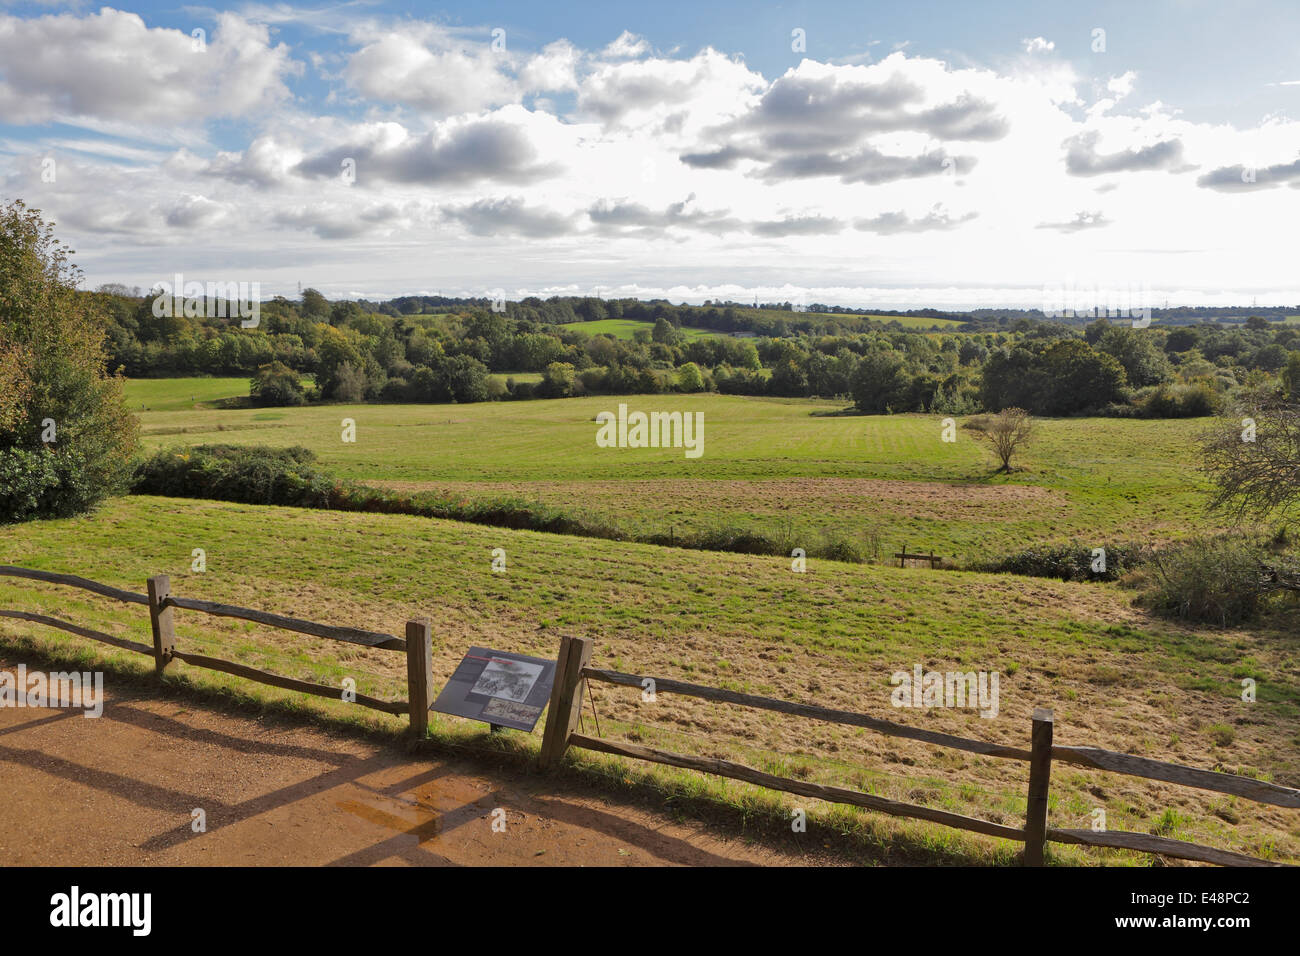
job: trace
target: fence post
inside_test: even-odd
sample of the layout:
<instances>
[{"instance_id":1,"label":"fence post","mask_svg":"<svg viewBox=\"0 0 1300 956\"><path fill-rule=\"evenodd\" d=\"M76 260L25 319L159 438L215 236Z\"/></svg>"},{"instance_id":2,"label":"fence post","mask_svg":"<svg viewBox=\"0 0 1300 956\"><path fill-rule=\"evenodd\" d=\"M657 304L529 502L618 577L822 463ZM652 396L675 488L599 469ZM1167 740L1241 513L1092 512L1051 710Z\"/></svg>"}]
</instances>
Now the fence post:
<instances>
[{"instance_id":1,"label":"fence post","mask_svg":"<svg viewBox=\"0 0 1300 956\"><path fill-rule=\"evenodd\" d=\"M164 675L168 666L174 663L172 655L175 645L173 610L170 606L163 608L163 603L170 595L169 575L163 574L150 577L147 582L148 602L152 628L156 675L160 677Z\"/></svg>"},{"instance_id":2,"label":"fence post","mask_svg":"<svg viewBox=\"0 0 1300 956\"><path fill-rule=\"evenodd\" d=\"M562 758L568 746L568 739L577 724L582 702L582 692L585 685L580 672L590 662L593 646L591 639L563 636L561 640L556 673L548 708L539 763L544 771Z\"/></svg>"},{"instance_id":3,"label":"fence post","mask_svg":"<svg viewBox=\"0 0 1300 956\"><path fill-rule=\"evenodd\" d=\"M426 621L408 621L406 625L406 647L410 733L417 738L423 738L428 732L428 714L433 702L432 647L431 624Z\"/></svg>"},{"instance_id":4,"label":"fence post","mask_svg":"<svg viewBox=\"0 0 1300 956\"><path fill-rule=\"evenodd\" d=\"M1035 708L1032 721L1031 757L1025 829L1026 840L1023 863L1027 866L1042 866L1044 861L1044 850L1046 839L1049 788L1054 721L1053 710L1046 708Z\"/></svg>"}]
</instances>

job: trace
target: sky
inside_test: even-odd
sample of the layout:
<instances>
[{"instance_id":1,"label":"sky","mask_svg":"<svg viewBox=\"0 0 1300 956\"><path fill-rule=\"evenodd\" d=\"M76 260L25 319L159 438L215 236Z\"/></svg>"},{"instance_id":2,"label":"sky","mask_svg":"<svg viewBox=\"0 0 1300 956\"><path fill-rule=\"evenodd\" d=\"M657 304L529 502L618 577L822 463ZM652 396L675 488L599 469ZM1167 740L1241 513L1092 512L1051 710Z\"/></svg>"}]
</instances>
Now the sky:
<instances>
[{"instance_id":1,"label":"sky","mask_svg":"<svg viewBox=\"0 0 1300 956\"><path fill-rule=\"evenodd\" d=\"M849 3L376 3L99 6L0 1L0 201L20 199L41 210L75 251L88 288L113 281L148 289L179 274L187 281L256 282L265 297L314 286L331 298L404 295L585 295L812 302L886 309L1032 307L1066 300L1246 306L1300 304L1295 235L1300 194L1300 3L1151 0L1141 3L971 2Z\"/></svg>"}]
</instances>

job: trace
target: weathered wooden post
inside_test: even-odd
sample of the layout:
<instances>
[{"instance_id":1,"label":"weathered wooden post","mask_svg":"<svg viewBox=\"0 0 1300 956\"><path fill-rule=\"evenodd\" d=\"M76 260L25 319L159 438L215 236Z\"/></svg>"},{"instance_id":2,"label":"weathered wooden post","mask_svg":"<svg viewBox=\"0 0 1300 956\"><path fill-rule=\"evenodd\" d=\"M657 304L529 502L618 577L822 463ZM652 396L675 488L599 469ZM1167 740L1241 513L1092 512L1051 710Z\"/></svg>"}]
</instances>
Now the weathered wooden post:
<instances>
[{"instance_id":1,"label":"weathered wooden post","mask_svg":"<svg viewBox=\"0 0 1300 956\"><path fill-rule=\"evenodd\" d=\"M433 702L432 649L431 623L426 621L408 621L406 625L406 646L410 732L414 738L423 738L428 732L428 714Z\"/></svg>"},{"instance_id":2,"label":"weathered wooden post","mask_svg":"<svg viewBox=\"0 0 1300 956\"><path fill-rule=\"evenodd\" d=\"M148 602L152 628L156 675L162 678L169 665L175 664L172 655L175 645L173 610L170 606L163 606L170 593L170 583L168 574L152 576L147 582Z\"/></svg>"},{"instance_id":3,"label":"weathered wooden post","mask_svg":"<svg viewBox=\"0 0 1300 956\"><path fill-rule=\"evenodd\" d=\"M580 672L588 665L592 655L593 645L592 639L563 636L561 640L556 673L548 708L539 765L544 770L558 763L567 750L569 737L576 727L582 703L582 694L585 684Z\"/></svg>"},{"instance_id":4,"label":"weathered wooden post","mask_svg":"<svg viewBox=\"0 0 1300 956\"><path fill-rule=\"evenodd\" d=\"M1026 838L1024 860L1025 866L1042 866L1044 862L1044 851L1046 839L1049 787L1054 723L1053 710L1045 708L1035 708L1032 721L1031 756L1025 831Z\"/></svg>"}]
</instances>

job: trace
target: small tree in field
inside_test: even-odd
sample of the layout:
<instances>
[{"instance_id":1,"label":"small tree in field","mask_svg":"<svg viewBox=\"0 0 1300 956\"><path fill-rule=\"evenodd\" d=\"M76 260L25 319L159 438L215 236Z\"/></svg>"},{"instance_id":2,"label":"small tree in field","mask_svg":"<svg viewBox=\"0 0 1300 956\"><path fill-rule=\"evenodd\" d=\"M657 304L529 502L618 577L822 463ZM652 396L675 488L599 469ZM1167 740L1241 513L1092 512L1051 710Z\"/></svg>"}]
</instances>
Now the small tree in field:
<instances>
[{"instance_id":1,"label":"small tree in field","mask_svg":"<svg viewBox=\"0 0 1300 956\"><path fill-rule=\"evenodd\" d=\"M1019 408L1007 408L993 415L982 415L968 421L965 427L975 432L977 436L987 443L1000 463L999 472L1010 472L1012 456L1030 440L1032 433L1032 419L1028 412Z\"/></svg>"}]
</instances>

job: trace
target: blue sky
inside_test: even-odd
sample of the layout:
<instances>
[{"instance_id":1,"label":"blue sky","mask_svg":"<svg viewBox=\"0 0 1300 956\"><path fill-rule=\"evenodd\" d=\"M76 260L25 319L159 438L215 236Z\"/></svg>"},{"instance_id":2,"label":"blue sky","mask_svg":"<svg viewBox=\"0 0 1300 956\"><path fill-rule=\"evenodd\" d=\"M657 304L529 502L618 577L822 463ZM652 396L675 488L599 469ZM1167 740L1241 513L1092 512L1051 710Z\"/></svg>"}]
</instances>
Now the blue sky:
<instances>
[{"instance_id":1,"label":"blue sky","mask_svg":"<svg viewBox=\"0 0 1300 956\"><path fill-rule=\"evenodd\" d=\"M1147 291L1160 300L1300 302L1284 255L1300 197L1300 5L1292 3L953 3L625 4L528 3L179 6L141 3L110 7L0 2L0 195L43 207L76 246L89 280L147 284L183 269L289 292L304 280L335 295L378 295L420 291L617 292L697 299L733 292L885 306L1035 305L1047 286Z\"/></svg>"}]
</instances>

